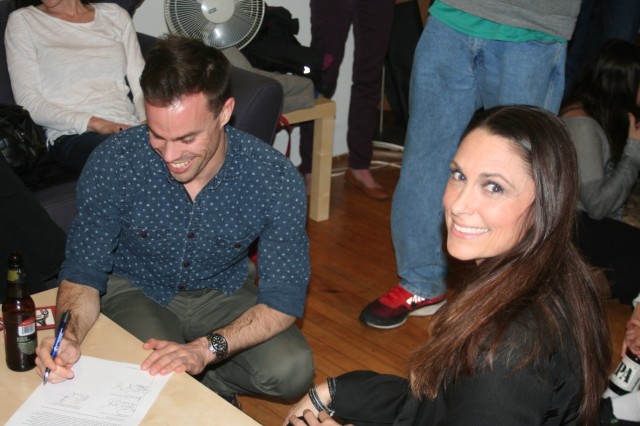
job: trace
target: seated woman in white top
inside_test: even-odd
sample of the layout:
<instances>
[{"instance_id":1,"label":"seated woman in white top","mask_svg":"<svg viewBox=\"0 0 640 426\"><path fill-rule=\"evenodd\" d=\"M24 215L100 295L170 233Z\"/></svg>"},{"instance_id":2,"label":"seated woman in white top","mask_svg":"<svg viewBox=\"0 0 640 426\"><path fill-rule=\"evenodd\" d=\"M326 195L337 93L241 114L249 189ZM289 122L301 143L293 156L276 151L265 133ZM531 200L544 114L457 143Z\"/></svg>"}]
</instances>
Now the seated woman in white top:
<instances>
[{"instance_id":1,"label":"seated woman in white top","mask_svg":"<svg viewBox=\"0 0 640 426\"><path fill-rule=\"evenodd\" d=\"M111 135L145 121L144 102L139 82L144 63L131 18L125 10L115 4L107 3L92 4L84 0L45 0L30 2L36 5L20 8L10 14L6 29L5 38L8 68L16 102L28 110L35 122L45 127L50 155L65 166L79 171L94 148Z\"/></svg>"},{"instance_id":2,"label":"seated woman in white top","mask_svg":"<svg viewBox=\"0 0 640 426\"><path fill-rule=\"evenodd\" d=\"M630 303L640 290L640 229L621 221L623 207L636 183L640 169L640 139L638 98L640 93L640 46L612 39L600 48L583 68L573 89L561 111L561 116L570 133L577 152L580 192L577 243L578 247L593 265L603 269L611 285L612 295L624 303Z\"/></svg>"}]
</instances>

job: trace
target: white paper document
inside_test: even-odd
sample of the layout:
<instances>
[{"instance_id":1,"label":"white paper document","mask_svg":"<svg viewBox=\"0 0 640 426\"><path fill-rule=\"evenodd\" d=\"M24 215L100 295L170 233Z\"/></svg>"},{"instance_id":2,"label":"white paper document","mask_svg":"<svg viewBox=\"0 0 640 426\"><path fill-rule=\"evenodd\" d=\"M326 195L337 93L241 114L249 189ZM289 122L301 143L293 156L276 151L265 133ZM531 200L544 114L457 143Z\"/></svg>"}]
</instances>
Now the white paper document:
<instances>
[{"instance_id":1,"label":"white paper document","mask_svg":"<svg viewBox=\"0 0 640 426\"><path fill-rule=\"evenodd\" d=\"M40 385L9 420L7 425L81 425L86 426L121 425L135 425L139 424L171 376L152 376L146 371L140 370L140 365L106 360L83 355L73 369L75 375L74 379L55 384Z\"/></svg>"}]
</instances>

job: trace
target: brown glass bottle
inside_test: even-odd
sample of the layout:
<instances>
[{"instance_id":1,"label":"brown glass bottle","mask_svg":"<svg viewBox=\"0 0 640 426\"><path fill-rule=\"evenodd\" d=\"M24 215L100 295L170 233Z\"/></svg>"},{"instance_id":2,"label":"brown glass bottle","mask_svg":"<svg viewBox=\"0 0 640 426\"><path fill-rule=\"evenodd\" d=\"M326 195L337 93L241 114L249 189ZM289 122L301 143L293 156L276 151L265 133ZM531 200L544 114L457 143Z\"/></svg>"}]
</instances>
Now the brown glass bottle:
<instances>
[{"instance_id":1,"label":"brown glass bottle","mask_svg":"<svg viewBox=\"0 0 640 426\"><path fill-rule=\"evenodd\" d=\"M35 365L37 340L35 306L33 299L29 296L21 254L13 251L8 257L7 290L7 296L2 306L7 367L15 371L25 371L33 369Z\"/></svg>"},{"instance_id":2,"label":"brown glass bottle","mask_svg":"<svg viewBox=\"0 0 640 426\"><path fill-rule=\"evenodd\" d=\"M609 388L618 395L622 395L638 389L640 382L640 358L637 356L627 348L625 355L614 372L610 375L609 382Z\"/></svg>"}]
</instances>

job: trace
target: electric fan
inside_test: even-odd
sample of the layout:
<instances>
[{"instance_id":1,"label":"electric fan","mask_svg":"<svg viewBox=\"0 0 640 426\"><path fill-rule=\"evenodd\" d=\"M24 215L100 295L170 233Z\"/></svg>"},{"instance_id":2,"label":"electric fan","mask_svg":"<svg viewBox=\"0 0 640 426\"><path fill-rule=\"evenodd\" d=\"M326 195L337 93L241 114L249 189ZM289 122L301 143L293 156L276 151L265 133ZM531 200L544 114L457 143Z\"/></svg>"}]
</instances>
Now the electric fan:
<instances>
[{"instance_id":1,"label":"electric fan","mask_svg":"<svg viewBox=\"0 0 640 426\"><path fill-rule=\"evenodd\" d=\"M264 0L165 0L164 6L165 18L169 29L172 33L199 39L208 45L221 49L235 46L240 49L251 41L257 33L261 25L264 15Z\"/></svg>"}]
</instances>

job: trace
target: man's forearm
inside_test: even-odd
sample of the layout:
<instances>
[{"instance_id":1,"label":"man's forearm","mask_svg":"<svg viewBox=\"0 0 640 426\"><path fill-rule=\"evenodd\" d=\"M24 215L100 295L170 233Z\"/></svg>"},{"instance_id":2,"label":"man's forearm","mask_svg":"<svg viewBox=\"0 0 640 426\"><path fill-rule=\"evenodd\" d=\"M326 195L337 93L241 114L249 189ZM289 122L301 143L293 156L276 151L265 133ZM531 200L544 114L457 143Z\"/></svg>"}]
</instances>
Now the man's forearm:
<instances>
[{"instance_id":1,"label":"man's forearm","mask_svg":"<svg viewBox=\"0 0 640 426\"><path fill-rule=\"evenodd\" d=\"M289 328L295 321L295 317L283 313L273 309L263 304L258 304L249 309L229 325L219 330L220 333L225 336L228 343L228 349L230 354L236 353L264 342Z\"/></svg>"},{"instance_id":2,"label":"man's forearm","mask_svg":"<svg viewBox=\"0 0 640 426\"><path fill-rule=\"evenodd\" d=\"M66 310L72 311L71 319L67 327L67 331L65 337L76 340L79 345L82 342L86 335L97 319L100 313L100 305L99 292L95 289L91 287L79 284L72 283L64 279L60 284L57 297L57 303L56 314L59 319Z\"/></svg>"}]
</instances>

